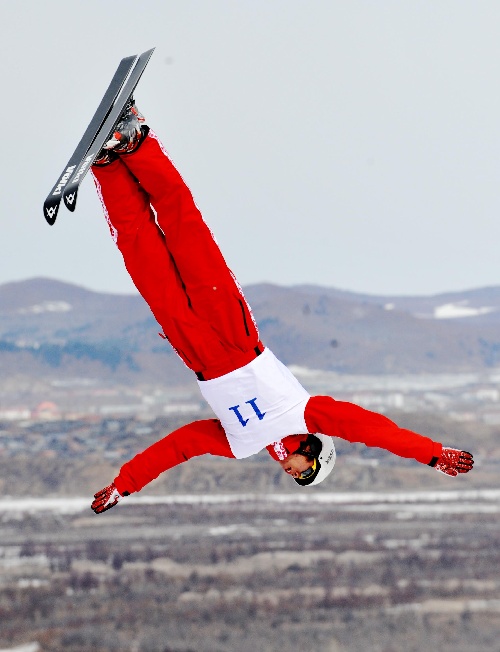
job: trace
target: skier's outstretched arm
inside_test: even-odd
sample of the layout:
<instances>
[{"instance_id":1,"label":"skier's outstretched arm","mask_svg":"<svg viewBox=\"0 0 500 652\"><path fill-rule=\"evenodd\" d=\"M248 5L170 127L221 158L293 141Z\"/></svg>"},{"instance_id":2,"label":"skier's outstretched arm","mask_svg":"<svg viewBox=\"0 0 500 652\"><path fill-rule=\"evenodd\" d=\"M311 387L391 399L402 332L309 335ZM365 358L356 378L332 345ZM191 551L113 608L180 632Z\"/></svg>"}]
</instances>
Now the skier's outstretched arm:
<instances>
[{"instance_id":1,"label":"skier's outstretched arm","mask_svg":"<svg viewBox=\"0 0 500 652\"><path fill-rule=\"evenodd\" d=\"M162 439L155 443L123 465L113 483L95 494L92 508L96 513L100 513L114 506L124 497L139 491L163 472L194 457L209 453L216 456L234 458L223 429L219 421L215 419L195 421L174 431Z\"/></svg>"},{"instance_id":2,"label":"skier's outstretched arm","mask_svg":"<svg viewBox=\"0 0 500 652\"><path fill-rule=\"evenodd\" d=\"M412 458L423 464L435 467L439 471L451 476L471 470L473 465L472 455L467 452L447 447L429 438L400 427L385 416L365 409L352 403L337 401L327 396L316 396L311 398L307 404L305 412L306 422L309 432L317 432L344 439L352 443L362 443L370 447L378 447L404 458Z\"/></svg>"}]
</instances>

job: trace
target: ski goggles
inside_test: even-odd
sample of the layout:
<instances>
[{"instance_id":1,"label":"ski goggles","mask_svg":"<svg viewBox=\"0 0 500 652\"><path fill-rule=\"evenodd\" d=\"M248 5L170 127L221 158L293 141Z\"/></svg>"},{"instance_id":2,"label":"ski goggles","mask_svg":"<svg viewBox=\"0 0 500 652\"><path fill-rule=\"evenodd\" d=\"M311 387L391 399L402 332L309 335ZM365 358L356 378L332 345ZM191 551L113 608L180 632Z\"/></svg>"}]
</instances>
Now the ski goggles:
<instances>
[{"instance_id":1,"label":"ski goggles","mask_svg":"<svg viewBox=\"0 0 500 652\"><path fill-rule=\"evenodd\" d=\"M312 466L308 468L300 474L299 479L306 479L308 478L316 472L317 464L317 459L312 457L313 461L313 462Z\"/></svg>"}]
</instances>

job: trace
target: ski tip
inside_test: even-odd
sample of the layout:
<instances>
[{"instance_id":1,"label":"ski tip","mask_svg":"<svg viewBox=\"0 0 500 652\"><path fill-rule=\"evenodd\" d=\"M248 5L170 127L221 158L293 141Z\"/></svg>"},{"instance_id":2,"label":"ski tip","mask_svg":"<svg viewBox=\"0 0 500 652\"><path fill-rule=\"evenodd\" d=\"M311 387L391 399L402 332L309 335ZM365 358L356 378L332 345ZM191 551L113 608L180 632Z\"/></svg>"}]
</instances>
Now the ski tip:
<instances>
[{"instance_id":1,"label":"ski tip","mask_svg":"<svg viewBox=\"0 0 500 652\"><path fill-rule=\"evenodd\" d=\"M68 193L64 193L63 198L66 206L69 211L74 212L76 207L77 193L77 189L75 189Z\"/></svg>"},{"instance_id":2,"label":"ski tip","mask_svg":"<svg viewBox=\"0 0 500 652\"><path fill-rule=\"evenodd\" d=\"M152 55L156 48L156 46L144 52L139 56L142 57L147 57L147 58L149 62L149 59Z\"/></svg>"},{"instance_id":3,"label":"ski tip","mask_svg":"<svg viewBox=\"0 0 500 652\"><path fill-rule=\"evenodd\" d=\"M44 215L45 219L50 226L54 225L57 217L59 206L60 201L54 202L46 201L44 204Z\"/></svg>"}]
</instances>

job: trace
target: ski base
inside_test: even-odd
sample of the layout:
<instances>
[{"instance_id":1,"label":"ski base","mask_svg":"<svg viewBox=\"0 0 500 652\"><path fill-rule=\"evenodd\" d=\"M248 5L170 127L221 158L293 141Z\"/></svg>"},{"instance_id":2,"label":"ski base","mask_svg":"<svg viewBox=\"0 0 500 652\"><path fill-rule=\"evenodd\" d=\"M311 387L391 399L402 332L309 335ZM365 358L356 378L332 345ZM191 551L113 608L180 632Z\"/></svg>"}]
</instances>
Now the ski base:
<instances>
[{"instance_id":1,"label":"ski base","mask_svg":"<svg viewBox=\"0 0 500 652\"><path fill-rule=\"evenodd\" d=\"M49 225L53 225L56 220L62 198L70 211L75 211L76 201L79 186L109 135L114 129L126 104L131 97L154 50L153 48L138 56L134 55L126 57L121 60L109 85L90 123L67 164L44 202L44 217Z\"/></svg>"},{"instance_id":2,"label":"ski base","mask_svg":"<svg viewBox=\"0 0 500 652\"><path fill-rule=\"evenodd\" d=\"M135 65L125 83L109 114L88 150L63 190L63 197L66 207L71 211L75 211L78 191L83 180L100 151L113 132L143 73L154 51L154 47L139 56Z\"/></svg>"}]
</instances>

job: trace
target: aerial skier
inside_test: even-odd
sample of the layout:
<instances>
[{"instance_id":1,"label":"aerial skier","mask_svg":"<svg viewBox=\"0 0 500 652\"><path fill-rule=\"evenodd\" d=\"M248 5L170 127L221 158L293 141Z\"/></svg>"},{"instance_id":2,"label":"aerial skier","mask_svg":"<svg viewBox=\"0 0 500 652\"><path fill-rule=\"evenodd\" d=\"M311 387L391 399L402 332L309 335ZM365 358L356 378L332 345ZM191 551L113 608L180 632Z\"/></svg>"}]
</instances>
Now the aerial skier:
<instances>
[{"instance_id":1,"label":"aerial skier","mask_svg":"<svg viewBox=\"0 0 500 652\"><path fill-rule=\"evenodd\" d=\"M154 132L147 125L132 99L113 133L91 168L113 240L122 254L127 269L136 287L150 307L162 330L160 335L169 342L183 361L196 375L201 393L218 417L195 421L174 431L126 463L112 483L95 494L92 508L97 514L106 511L130 494L137 492L163 472L196 456L206 454L239 459L250 456L266 448L274 460L301 486L316 486L331 473L335 462L334 437L384 449L403 458L414 459L449 476L471 471L474 457L468 452L446 446L429 438L400 427L384 416L328 396L310 396L293 375L262 342L250 308L235 277L229 269L189 190Z\"/></svg>"}]
</instances>

